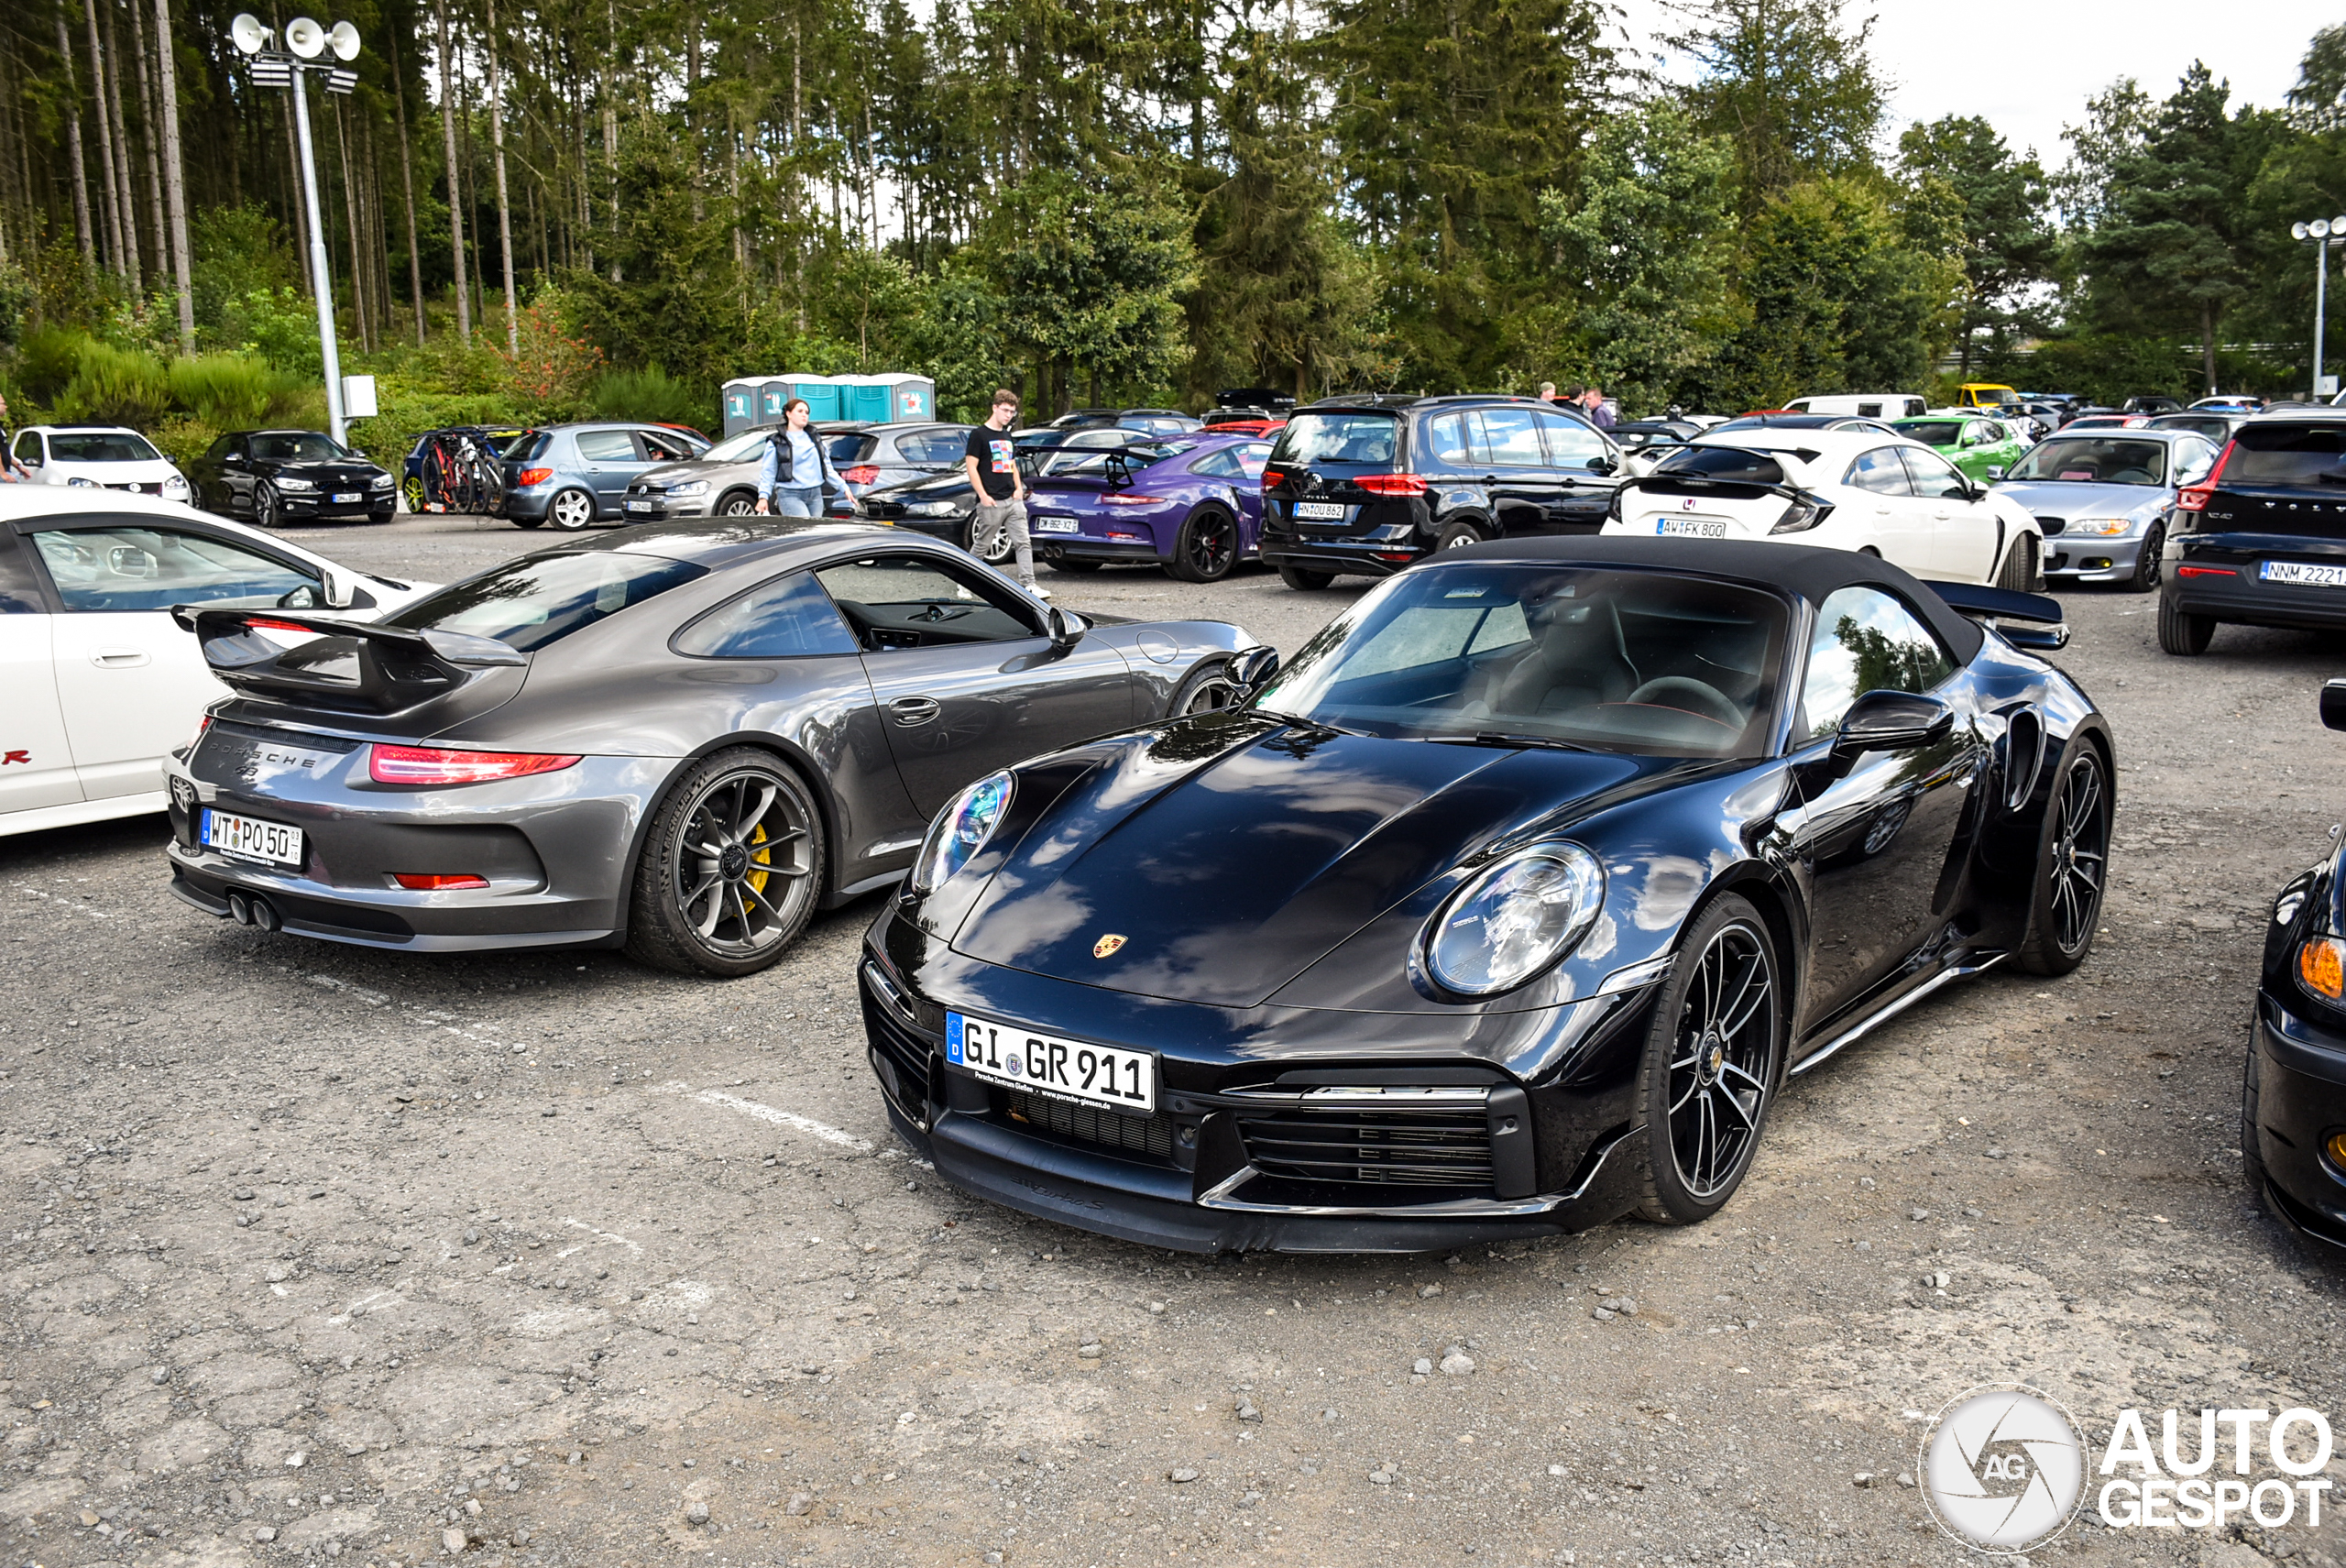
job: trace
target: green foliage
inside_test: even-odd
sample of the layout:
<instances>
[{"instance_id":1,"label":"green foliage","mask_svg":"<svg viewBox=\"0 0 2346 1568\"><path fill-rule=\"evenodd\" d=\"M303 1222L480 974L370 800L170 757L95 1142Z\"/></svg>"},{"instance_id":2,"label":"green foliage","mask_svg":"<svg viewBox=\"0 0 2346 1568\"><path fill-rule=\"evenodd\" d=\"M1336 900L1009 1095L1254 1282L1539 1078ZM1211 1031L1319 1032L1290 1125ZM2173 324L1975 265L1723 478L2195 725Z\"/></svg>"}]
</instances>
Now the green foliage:
<instances>
[{"instance_id":1,"label":"green foliage","mask_svg":"<svg viewBox=\"0 0 2346 1568\"><path fill-rule=\"evenodd\" d=\"M53 326L37 330L26 335L17 353L16 382L31 400L44 405L53 403L76 374L84 353L95 345L86 331Z\"/></svg>"},{"instance_id":2,"label":"green foliage","mask_svg":"<svg viewBox=\"0 0 2346 1568\"><path fill-rule=\"evenodd\" d=\"M399 466L423 432L464 424L502 424L516 422L511 395L500 392L452 394L398 377L378 377L378 416L351 423L351 444L375 462L400 472ZM323 417L322 406L315 420L286 422L313 423Z\"/></svg>"},{"instance_id":3,"label":"green foliage","mask_svg":"<svg viewBox=\"0 0 2346 1568\"><path fill-rule=\"evenodd\" d=\"M861 374L893 367L920 303L920 286L906 263L896 258L851 244L828 252L815 273L814 289L818 320L838 341L853 345L856 360L853 371Z\"/></svg>"},{"instance_id":4,"label":"green foliage","mask_svg":"<svg viewBox=\"0 0 2346 1568\"><path fill-rule=\"evenodd\" d=\"M1162 379L1173 372L1183 352L1179 298L1191 286L1194 257L1185 216L1157 190L1129 185L1091 192L1060 176L1044 174L1004 194L994 270L1003 302L1004 334L1038 356L1047 373L1079 366L1089 376L1095 397L1102 385Z\"/></svg>"},{"instance_id":5,"label":"green foliage","mask_svg":"<svg viewBox=\"0 0 2346 1568\"><path fill-rule=\"evenodd\" d=\"M1977 334L2007 334L2024 322L2023 291L2050 277L2056 250L2048 218L2048 191L2043 171L2034 158L2015 157L1988 121L1978 117L1948 116L1930 125L1913 125L1900 137L1901 166L1916 191L1945 210L1933 223L1941 233L1920 236L1936 252L1959 258L1964 287L1955 306L1957 339L1968 366Z\"/></svg>"},{"instance_id":6,"label":"green foliage","mask_svg":"<svg viewBox=\"0 0 2346 1568\"><path fill-rule=\"evenodd\" d=\"M173 404L199 422L221 431L291 422L313 393L322 401L323 389L253 356L210 353L179 359L170 364L166 380Z\"/></svg>"},{"instance_id":7,"label":"green foliage","mask_svg":"<svg viewBox=\"0 0 2346 1568\"><path fill-rule=\"evenodd\" d=\"M716 399L709 389L695 389L655 366L641 369L608 368L597 379L587 400L587 412L595 418L686 424L707 431L715 429Z\"/></svg>"},{"instance_id":8,"label":"green foliage","mask_svg":"<svg viewBox=\"0 0 2346 1568\"><path fill-rule=\"evenodd\" d=\"M310 301L291 286L258 287L222 297L209 326L199 332L199 343L216 351L258 357L281 369L312 378L323 376L317 314Z\"/></svg>"},{"instance_id":9,"label":"green foliage","mask_svg":"<svg viewBox=\"0 0 2346 1568\"><path fill-rule=\"evenodd\" d=\"M1672 0L1683 25L1662 41L1694 60L1702 72L1689 98L1701 130L1728 138L1735 150L1738 205L1745 215L1756 214L1770 197L1803 180L1873 170L1872 146L1883 117L1885 91L1869 53L1871 16L1850 28L1844 18L1847 0Z\"/></svg>"},{"instance_id":10,"label":"green foliage","mask_svg":"<svg viewBox=\"0 0 2346 1568\"><path fill-rule=\"evenodd\" d=\"M170 389L161 363L151 355L91 341L82 346L72 377L54 400L53 412L62 422L119 424L144 431L158 425L170 407Z\"/></svg>"},{"instance_id":11,"label":"green foliage","mask_svg":"<svg viewBox=\"0 0 2346 1568\"><path fill-rule=\"evenodd\" d=\"M0 351L14 346L20 339L27 325L27 316L38 298L38 291L32 279L23 268L12 262L0 262Z\"/></svg>"}]
</instances>

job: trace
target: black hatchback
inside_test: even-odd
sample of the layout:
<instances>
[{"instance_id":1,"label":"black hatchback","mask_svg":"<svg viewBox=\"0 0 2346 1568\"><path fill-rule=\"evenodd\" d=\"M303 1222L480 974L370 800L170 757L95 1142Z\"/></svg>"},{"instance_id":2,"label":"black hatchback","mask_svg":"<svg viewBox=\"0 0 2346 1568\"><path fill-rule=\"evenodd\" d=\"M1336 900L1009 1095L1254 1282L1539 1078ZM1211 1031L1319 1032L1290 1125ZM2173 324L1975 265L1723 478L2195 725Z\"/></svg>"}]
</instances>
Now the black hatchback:
<instances>
[{"instance_id":1,"label":"black hatchback","mask_svg":"<svg viewBox=\"0 0 2346 1568\"><path fill-rule=\"evenodd\" d=\"M2260 415L2241 425L2205 481L2181 488L2165 550L2158 627L2160 645L2168 653L2189 656L2204 652L2218 625L2227 623L2326 630L2346 629L2346 410L2309 408Z\"/></svg>"},{"instance_id":2,"label":"black hatchback","mask_svg":"<svg viewBox=\"0 0 2346 1568\"><path fill-rule=\"evenodd\" d=\"M1388 576L1436 550L1506 537L1596 533L1627 467L1621 448L1590 423L1537 400L1487 394L1435 397L1372 396L1322 400L1290 414L1265 467L1261 555L1292 588L1323 588L1339 574Z\"/></svg>"}]
</instances>

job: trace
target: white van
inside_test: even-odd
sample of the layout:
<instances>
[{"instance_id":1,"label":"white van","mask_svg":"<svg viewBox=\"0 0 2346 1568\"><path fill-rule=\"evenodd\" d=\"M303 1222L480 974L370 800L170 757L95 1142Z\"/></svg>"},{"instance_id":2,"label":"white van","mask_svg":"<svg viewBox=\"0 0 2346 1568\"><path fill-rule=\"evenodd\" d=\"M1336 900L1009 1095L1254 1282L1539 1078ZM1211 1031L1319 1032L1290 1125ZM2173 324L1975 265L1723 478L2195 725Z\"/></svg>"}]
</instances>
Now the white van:
<instances>
[{"instance_id":1,"label":"white van","mask_svg":"<svg viewBox=\"0 0 2346 1568\"><path fill-rule=\"evenodd\" d=\"M1925 415L1928 401L1920 394L1840 394L1805 397L1792 400L1785 406L1803 412L1825 415L1894 420Z\"/></svg>"}]
</instances>

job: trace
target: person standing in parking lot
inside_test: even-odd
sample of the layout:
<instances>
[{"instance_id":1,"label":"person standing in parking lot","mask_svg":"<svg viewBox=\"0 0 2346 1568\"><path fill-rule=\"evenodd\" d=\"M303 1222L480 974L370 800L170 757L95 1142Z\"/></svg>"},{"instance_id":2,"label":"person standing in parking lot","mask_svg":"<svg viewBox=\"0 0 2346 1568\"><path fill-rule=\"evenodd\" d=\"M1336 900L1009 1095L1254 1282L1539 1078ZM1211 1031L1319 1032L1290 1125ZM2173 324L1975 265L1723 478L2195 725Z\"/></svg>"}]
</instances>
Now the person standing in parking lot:
<instances>
[{"instance_id":1,"label":"person standing in parking lot","mask_svg":"<svg viewBox=\"0 0 2346 1568\"><path fill-rule=\"evenodd\" d=\"M771 433L760 466L758 513L818 519L824 515L826 491L846 489L810 423L810 406L804 399L793 399L785 405L784 423Z\"/></svg>"},{"instance_id":2,"label":"person standing in parking lot","mask_svg":"<svg viewBox=\"0 0 2346 1568\"><path fill-rule=\"evenodd\" d=\"M973 548L981 554L990 554L990 547L1005 529L1014 552L1018 579L1024 587L1042 598L1051 596L1036 583L1025 501L1027 494L1010 433L1021 407L1016 393L1007 389L995 389L987 422L970 432L965 451L964 472L978 499L971 528Z\"/></svg>"},{"instance_id":3,"label":"person standing in parking lot","mask_svg":"<svg viewBox=\"0 0 2346 1568\"><path fill-rule=\"evenodd\" d=\"M1614 428L1617 422L1614 414L1607 406L1600 386L1591 383L1581 395L1579 400L1589 422L1598 429L1608 431Z\"/></svg>"}]
</instances>

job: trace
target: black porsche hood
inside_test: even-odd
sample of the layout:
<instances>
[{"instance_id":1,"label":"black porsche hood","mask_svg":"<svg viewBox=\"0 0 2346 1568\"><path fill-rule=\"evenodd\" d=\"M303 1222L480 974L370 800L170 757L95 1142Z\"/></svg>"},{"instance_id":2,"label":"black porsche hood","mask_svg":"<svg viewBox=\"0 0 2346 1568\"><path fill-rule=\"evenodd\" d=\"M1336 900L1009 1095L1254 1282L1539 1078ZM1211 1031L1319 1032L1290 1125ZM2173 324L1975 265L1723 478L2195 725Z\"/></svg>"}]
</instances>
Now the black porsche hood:
<instances>
[{"instance_id":1,"label":"black porsche hood","mask_svg":"<svg viewBox=\"0 0 2346 1568\"><path fill-rule=\"evenodd\" d=\"M1134 745L1058 799L1007 858L953 945L981 960L1119 991L1216 1005L1255 1006L1378 914L1453 866L1471 850L1561 805L1609 791L1642 772L1639 759L1611 755L1537 753L1274 728L1233 714L1217 747L1198 725L1184 725Z\"/></svg>"}]
</instances>

